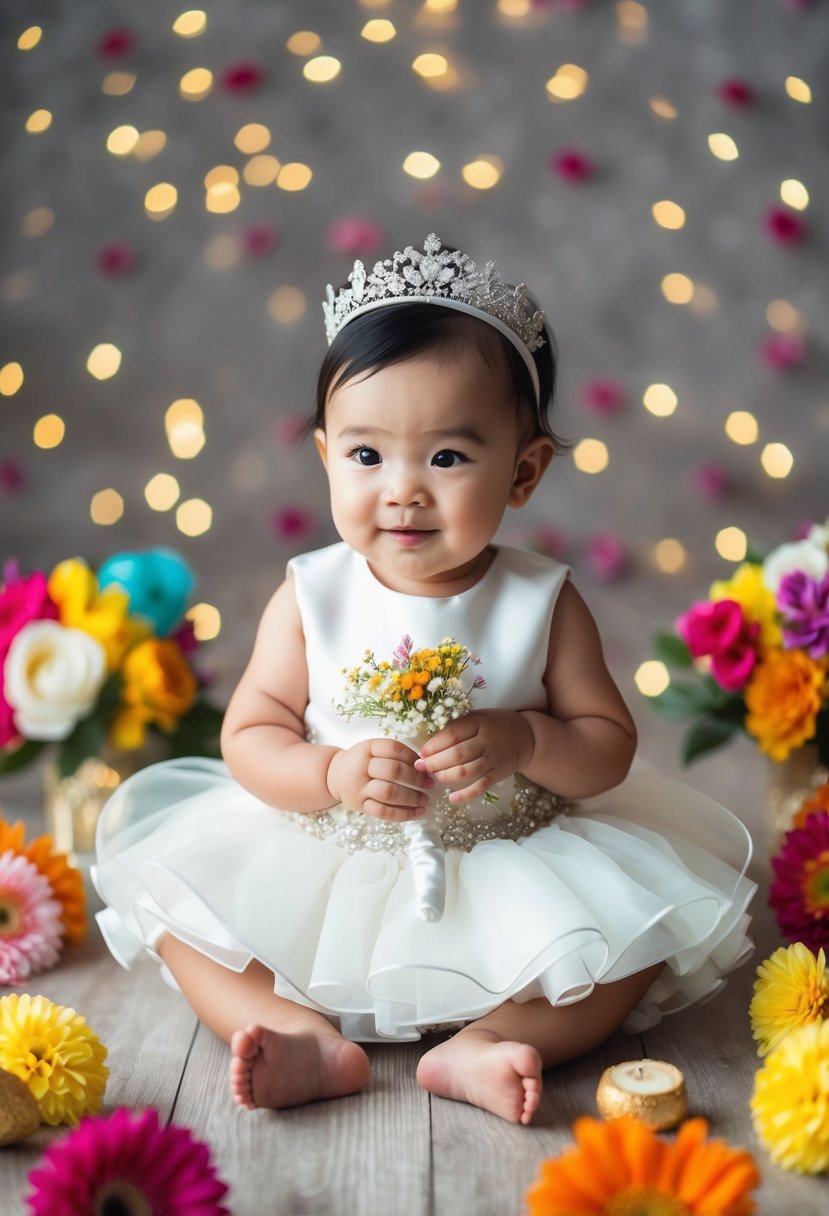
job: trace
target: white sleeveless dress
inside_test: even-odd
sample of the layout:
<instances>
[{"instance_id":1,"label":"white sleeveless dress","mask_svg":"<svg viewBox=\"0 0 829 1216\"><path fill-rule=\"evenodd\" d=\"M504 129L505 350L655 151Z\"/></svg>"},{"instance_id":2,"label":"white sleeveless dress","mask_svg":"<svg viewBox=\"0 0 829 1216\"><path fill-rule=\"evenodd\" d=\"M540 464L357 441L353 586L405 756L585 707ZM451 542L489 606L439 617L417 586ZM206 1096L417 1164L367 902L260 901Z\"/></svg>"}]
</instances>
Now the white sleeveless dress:
<instances>
[{"instance_id":1,"label":"white sleeveless dress","mask_svg":"<svg viewBox=\"0 0 829 1216\"><path fill-rule=\"evenodd\" d=\"M543 997L557 1005L579 1001L595 988L661 962L667 964L627 1023L628 1030L645 1029L666 1013L711 996L751 950L746 909L756 886L745 876L752 848L747 830L730 812L688 787L638 765L616 789L574 804L534 785L519 774L493 787L499 800L453 807L441 791L433 809L446 849L446 907L442 919L430 924L417 917L404 829L340 807L311 816L272 809L242 788L221 762L188 758L151 766L126 781L109 801L99 822L93 882L107 907L97 917L112 954L126 967L149 954L165 930L236 972L255 958L273 971L275 992L321 1012L354 1040L417 1039L425 1027L474 1020L506 1001ZM378 733L372 720L340 718L331 703L342 696L343 669L360 663L367 648L389 659L405 632L422 648L452 636L480 656L486 687L474 694L476 708L545 709L543 674L552 614L568 569L548 558L500 546L481 581L458 596L437 599L402 595L380 585L361 556L340 543L291 561L307 648L310 702L305 716L308 740L345 747Z\"/></svg>"}]
</instances>

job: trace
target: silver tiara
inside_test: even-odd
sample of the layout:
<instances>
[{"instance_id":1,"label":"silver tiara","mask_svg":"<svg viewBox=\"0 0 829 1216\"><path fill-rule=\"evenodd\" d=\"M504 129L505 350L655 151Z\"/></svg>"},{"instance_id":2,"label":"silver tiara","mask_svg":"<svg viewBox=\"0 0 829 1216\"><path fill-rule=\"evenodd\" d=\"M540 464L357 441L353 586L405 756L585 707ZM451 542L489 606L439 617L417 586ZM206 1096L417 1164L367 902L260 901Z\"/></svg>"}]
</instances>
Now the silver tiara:
<instances>
[{"instance_id":1,"label":"silver tiara","mask_svg":"<svg viewBox=\"0 0 829 1216\"><path fill-rule=\"evenodd\" d=\"M329 283L323 304L326 332L329 345L344 326L361 313L389 305L417 302L433 302L478 316L498 328L522 354L538 390L537 373L531 353L546 343L543 335L544 313L529 306L526 284L511 285L503 282L495 262L489 262L481 269L462 251L443 249L439 237L432 232L425 240L423 253L409 246L389 259L376 262L370 274L358 259L348 277L350 286L335 290Z\"/></svg>"}]
</instances>

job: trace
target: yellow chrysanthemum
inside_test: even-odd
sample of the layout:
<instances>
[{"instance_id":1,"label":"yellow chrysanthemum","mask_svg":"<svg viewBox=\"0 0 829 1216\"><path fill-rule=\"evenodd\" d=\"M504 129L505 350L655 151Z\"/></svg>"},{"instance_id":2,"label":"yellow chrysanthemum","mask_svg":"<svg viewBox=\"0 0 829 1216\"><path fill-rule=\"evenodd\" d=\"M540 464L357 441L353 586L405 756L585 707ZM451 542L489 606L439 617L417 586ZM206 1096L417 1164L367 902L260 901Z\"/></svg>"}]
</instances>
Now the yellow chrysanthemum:
<instances>
[{"instance_id":1,"label":"yellow chrysanthemum","mask_svg":"<svg viewBox=\"0 0 829 1216\"><path fill-rule=\"evenodd\" d=\"M606 1122L585 1117L576 1120L573 1130L577 1146L541 1164L539 1180L527 1191L527 1216L745 1216L755 1211L749 1192L759 1184L759 1174L751 1154L716 1140L707 1140L707 1121L697 1118L684 1122L673 1143L665 1141L638 1119L626 1116Z\"/></svg>"},{"instance_id":2,"label":"yellow chrysanthemum","mask_svg":"<svg viewBox=\"0 0 829 1216\"><path fill-rule=\"evenodd\" d=\"M60 621L64 626L80 629L97 639L105 649L110 670L117 669L126 651L151 632L149 626L128 616L129 595L114 583L99 593L97 577L81 559L69 559L59 563L52 572L47 584L49 596L58 607Z\"/></svg>"},{"instance_id":3,"label":"yellow chrysanthemum","mask_svg":"<svg viewBox=\"0 0 829 1216\"><path fill-rule=\"evenodd\" d=\"M24 856L35 866L51 885L53 896L61 905L61 919L66 940L73 943L83 940L87 930L86 899L83 875L76 866L71 865L66 854L55 852L52 836L44 835L36 838L26 845L24 824L19 821L12 825L0 818L0 854L8 850Z\"/></svg>"},{"instance_id":4,"label":"yellow chrysanthemum","mask_svg":"<svg viewBox=\"0 0 829 1216\"><path fill-rule=\"evenodd\" d=\"M820 949L816 957L802 941L779 948L757 968L757 978L749 1011L753 1035L758 1042L758 1054L762 1057L774 1050L788 1033L805 1024L821 1021L829 1016L829 976L826 972L824 950Z\"/></svg>"},{"instance_id":5,"label":"yellow chrysanthemum","mask_svg":"<svg viewBox=\"0 0 829 1216\"><path fill-rule=\"evenodd\" d=\"M827 664L825 660L815 661L802 650L770 650L755 668L744 694L748 712L745 722L746 731L758 740L760 748L776 762L783 762L791 752L815 736L818 714L822 708L827 682Z\"/></svg>"},{"instance_id":6,"label":"yellow chrysanthemum","mask_svg":"<svg viewBox=\"0 0 829 1216\"><path fill-rule=\"evenodd\" d=\"M765 1065L756 1073L753 1096L750 1103L756 1133L773 1160L783 1168L809 1174L817 1174L829 1170L829 1020L804 1025L791 1032L767 1058Z\"/></svg>"},{"instance_id":7,"label":"yellow chrysanthemum","mask_svg":"<svg viewBox=\"0 0 829 1216\"><path fill-rule=\"evenodd\" d=\"M126 709L117 715L112 728L112 739L116 746L128 749L142 745L146 726L152 722L166 732L174 731L179 719L191 709L197 693L197 681L177 642L170 639L151 638L139 644L126 656L123 666L124 687L122 694Z\"/></svg>"},{"instance_id":8,"label":"yellow chrysanthemum","mask_svg":"<svg viewBox=\"0 0 829 1216\"><path fill-rule=\"evenodd\" d=\"M709 599L714 602L725 599L732 600L740 604L748 621L760 623L760 642L763 649L781 645L782 633L777 618L775 595L764 585L762 566L746 562L739 566L730 579L713 582L710 589Z\"/></svg>"},{"instance_id":9,"label":"yellow chrysanthemum","mask_svg":"<svg viewBox=\"0 0 829 1216\"><path fill-rule=\"evenodd\" d=\"M53 1126L63 1123L75 1127L83 1114L99 1110L109 1071L103 1063L108 1052L84 1019L73 1009L55 1004L43 996L11 994L0 998L0 1068L12 1073L25 1082L38 1103L43 1121Z\"/></svg>"}]
</instances>

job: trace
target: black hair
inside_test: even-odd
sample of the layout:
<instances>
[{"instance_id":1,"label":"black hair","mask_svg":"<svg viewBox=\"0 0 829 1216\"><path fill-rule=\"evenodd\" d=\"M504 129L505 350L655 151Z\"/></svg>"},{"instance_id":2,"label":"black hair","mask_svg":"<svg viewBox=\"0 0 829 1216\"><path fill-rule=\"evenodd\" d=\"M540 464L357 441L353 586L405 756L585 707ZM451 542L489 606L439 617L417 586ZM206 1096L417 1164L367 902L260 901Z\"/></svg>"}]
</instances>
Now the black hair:
<instances>
[{"instance_id":1,"label":"black hair","mask_svg":"<svg viewBox=\"0 0 829 1216\"><path fill-rule=\"evenodd\" d=\"M557 358L553 336L545 325L543 332L544 344L532 354L540 382L540 404L538 408L531 376L522 356L508 339L485 321L457 310L426 302L414 302L372 310L354 318L335 337L321 364L317 386L316 409L307 429L325 428L325 408L330 392L360 375L371 374L429 351L456 346L471 346L493 367L504 371L513 390L512 400L519 420L528 438L545 435L551 438L557 450L562 446L551 428L547 415L552 403L556 376Z\"/></svg>"}]
</instances>

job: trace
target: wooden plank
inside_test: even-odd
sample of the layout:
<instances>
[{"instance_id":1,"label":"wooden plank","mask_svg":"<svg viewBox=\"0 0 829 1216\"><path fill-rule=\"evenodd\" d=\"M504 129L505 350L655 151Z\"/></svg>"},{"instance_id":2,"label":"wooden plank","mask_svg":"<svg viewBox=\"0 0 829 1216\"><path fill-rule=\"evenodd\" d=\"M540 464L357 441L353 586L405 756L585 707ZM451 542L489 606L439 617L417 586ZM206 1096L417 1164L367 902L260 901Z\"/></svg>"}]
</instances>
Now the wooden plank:
<instances>
[{"instance_id":1,"label":"wooden plank","mask_svg":"<svg viewBox=\"0 0 829 1216\"><path fill-rule=\"evenodd\" d=\"M196 1024L195 1016L181 997L163 984L154 965L126 972L112 959L94 925L86 942L66 949L57 968L33 979L25 989L34 995L42 994L58 1004L70 1006L83 1015L108 1050L107 1064L110 1072L102 1108L103 1114L122 1104L135 1108L155 1106L164 1118L169 1117ZM23 1212L27 1176L48 1143L64 1134L67 1128L42 1128L25 1142L2 1149L3 1194L9 1197L9 1212ZM19 990L0 988L0 995Z\"/></svg>"},{"instance_id":2,"label":"wooden plank","mask_svg":"<svg viewBox=\"0 0 829 1216\"><path fill-rule=\"evenodd\" d=\"M234 1105L227 1084L229 1054L226 1045L200 1027L173 1115L211 1145L219 1173L232 1187L230 1201L235 1216L261 1216L265 1211L287 1216L341 1216L345 1211L365 1216L427 1216L429 1206L430 1143L428 1096L416 1085L415 1070L420 1051L418 1045L369 1045L373 1081L364 1093L278 1112L246 1111Z\"/></svg>"},{"instance_id":3,"label":"wooden plank","mask_svg":"<svg viewBox=\"0 0 829 1216\"><path fill-rule=\"evenodd\" d=\"M710 1123L710 1134L750 1149L762 1174L762 1184L757 1193L757 1207L764 1216L789 1216L793 1213L815 1213L826 1210L829 1198L825 1179L811 1178L783 1170L773 1164L754 1133L749 1107L755 1072L762 1062L757 1057L748 1014L757 965L782 943L760 890L753 906L755 917L751 931L757 946L755 957L730 979L724 991L711 1001L665 1019L661 1025L643 1036L646 1053L653 1058L670 1060L684 1071L691 1114L703 1115Z\"/></svg>"},{"instance_id":4,"label":"wooden plank","mask_svg":"<svg viewBox=\"0 0 829 1216\"><path fill-rule=\"evenodd\" d=\"M521 1216L525 1210L524 1195L543 1159L556 1156L572 1142L571 1124L578 1115L598 1115L594 1096L603 1069L613 1063L640 1054L639 1038L617 1032L600 1047L580 1058L545 1072L542 1104L531 1126L514 1125L478 1108L436 1097L431 1098L433 1138L434 1216L452 1216L474 1212L476 1216Z\"/></svg>"}]
</instances>

